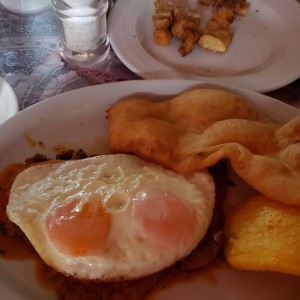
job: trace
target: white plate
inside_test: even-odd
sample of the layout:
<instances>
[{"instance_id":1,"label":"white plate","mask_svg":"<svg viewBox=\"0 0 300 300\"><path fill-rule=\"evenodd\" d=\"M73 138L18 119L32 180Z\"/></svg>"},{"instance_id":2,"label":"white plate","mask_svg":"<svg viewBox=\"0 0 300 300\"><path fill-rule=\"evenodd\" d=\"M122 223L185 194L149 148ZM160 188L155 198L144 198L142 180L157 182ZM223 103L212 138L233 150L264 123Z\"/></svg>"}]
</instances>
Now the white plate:
<instances>
[{"instance_id":1,"label":"white plate","mask_svg":"<svg viewBox=\"0 0 300 300\"><path fill-rule=\"evenodd\" d=\"M43 153L54 157L53 149L62 145L72 148L82 148L90 154L99 152L106 140L107 122L105 118L106 110L119 99L132 95L154 96L158 95L167 96L172 96L185 90L198 87L212 86L198 81L170 80L139 80L104 84L76 90L47 99L22 111L8 120L0 126L0 169L12 162L22 161L37 152ZM221 299L226 300L283 300L293 300L300 299L300 278L271 272L246 272L225 268L211 270L211 275L215 277L216 282L212 282L200 277L193 282L177 284L171 288L158 294L156 299L164 300L169 299L185 299L187 294L189 299L199 299L200 294L207 300ZM35 281L33 263L16 261L0 260L0 297L7 300L28 299L41 299L46 300L55 299L55 294L42 289ZM278 122L285 122L300 114L299 110L279 101L263 95L243 90L233 90L247 99L260 110ZM237 193L244 195L248 192L247 187L237 184ZM39 142L43 142L43 148Z\"/></svg>"},{"instance_id":2,"label":"white plate","mask_svg":"<svg viewBox=\"0 0 300 300\"><path fill-rule=\"evenodd\" d=\"M0 0L0 3L6 8L14 12L27 14L40 12L51 7L51 0L4 0Z\"/></svg>"},{"instance_id":3,"label":"white plate","mask_svg":"<svg viewBox=\"0 0 300 300\"><path fill-rule=\"evenodd\" d=\"M14 92L10 86L4 79L0 77L0 124L18 112L18 107L19 109L18 102L16 96Z\"/></svg>"},{"instance_id":4,"label":"white plate","mask_svg":"<svg viewBox=\"0 0 300 300\"><path fill-rule=\"evenodd\" d=\"M154 0L120 0L114 5L109 17L108 31L111 44L116 54L127 67L143 78L150 79L157 79L161 78L170 79L178 78L202 80L239 87L261 92L265 92L279 88L297 79L300 75L300 41L299 37L300 27L299 17L300 13L300 4L293 0L248 0L251 4L249 14L243 18L239 18L234 22L232 27L235 33L231 46L225 54L212 53L200 48L196 45L192 52L185 57L181 57L177 50L179 46L178 41L173 39L171 45L165 47L156 45L153 40L153 26L152 17L154 10ZM173 2L188 3L190 7L203 10L196 0L173 0Z\"/></svg>"}]
</instances>

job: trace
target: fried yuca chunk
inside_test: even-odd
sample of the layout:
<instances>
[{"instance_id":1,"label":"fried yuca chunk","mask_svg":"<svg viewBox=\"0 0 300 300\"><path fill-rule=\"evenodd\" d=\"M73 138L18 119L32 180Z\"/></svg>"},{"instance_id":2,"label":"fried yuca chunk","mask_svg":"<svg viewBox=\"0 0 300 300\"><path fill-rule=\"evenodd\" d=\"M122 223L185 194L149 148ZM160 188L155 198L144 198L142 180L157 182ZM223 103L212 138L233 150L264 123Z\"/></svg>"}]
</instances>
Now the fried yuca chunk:
<instances>
[{"instance_id":1,"label":"fried yuca chunk","mask_svg":"<svg viewBox=\"0 0 300 300\"><path fill-rule=\"evenodd\" d=\"M214 14L212 18L204 29L202 34L198 42L199 46L210 51L217 52L226 52L230 45L233 37L233 33L230 29L231 24L234 19L234 14L232 10L225 7L220 7Z\"/></svg>"},{"instance_id":2,"label":"fried yuca chunk","mask_svg":"<svg viewBox=\"0 0 300 300\"><path fill-rule=\"evenodd\" d=\"M171 31L172 35L180 41L180 46L178 50L181 56L185 56L192 51L193 48L199 39L201 34L200 24L201 20L201 16L199 12L189 9L186 7L176 7L174 10L174 20L171 27Z\"/></svg>"},{"instance_id":3,"label":"fried yuca chunk","mask_svg":"<svg viewBox=\"0 0 300 300\"><path fill-rule=\"evenodd\" d=\"M222 159L228 159L232 167L240 177L256 190L274 200L293 205L300 205L300 115L282 125L274 123L253 108L239 95L220 89L194 89L164 101L136 98L129 98L115 104L108 110L109 130L109 141L112 152L134 154L146 160L159 164L180 174L188 174L212 166Z\"/></svg>"},{"instance_id":4,"label":"fried yuca chunk","mask_svg":"<svg viewBox=\"0 0 300 300\"><path fill-rule=\"evenodd\" d=\"M165 0L156 0L155 3L155 12L152 18L154 25L155 29L153 33L155 43L159 45L164 45L162 46L168 45L170 44L172 37L170 30L170 27L172 23L173 19L173 15L174 5L171 3Z\"/></svg>"},{"instance_id":5,"label":"fried yuca chunk","mask_svg":"<svg viewBox=\"0 0 300 300\"><path fill-rule=\"evenodd\" d=\"M271 200L261 194L259 194L249 198L241 203L231 211L226 219L225 232L227 240L225 246L224 253L227 260L231 266L238 269L258 271L273 271L300 276L300 207L287 205Z\"/></svg>"}]
</instances>

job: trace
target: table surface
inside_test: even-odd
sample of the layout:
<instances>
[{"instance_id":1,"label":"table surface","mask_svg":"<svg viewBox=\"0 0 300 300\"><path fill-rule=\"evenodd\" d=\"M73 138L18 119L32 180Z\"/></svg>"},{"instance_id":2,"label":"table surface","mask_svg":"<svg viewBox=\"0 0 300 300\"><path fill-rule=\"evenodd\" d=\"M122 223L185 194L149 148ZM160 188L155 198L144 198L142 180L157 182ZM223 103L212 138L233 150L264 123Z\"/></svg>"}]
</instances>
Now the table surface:
<instances>
[{"instance_id":1,"label":"table surface","mask_svg":"<svg viewBox=\"0 0 300 300\"><path fill-rule=\"evenodd\" d=\"M85 69L72 65L64 63L61 59L58 53L59 42L58 33L58 28L55 17L51 8L43 12L32 14L18 14L5 9L0 3L0 59L1 63L0 72L0 76L3 78L11 85L17 96L20 110L52 96L68 91L92 85L118 81L141 79L124 66L111 49L108 58L103 62L89 69ZM268 93L266 94L294 106L300 108L300 78L292 83L280 89Z\"/></svg>"}]
</instances>

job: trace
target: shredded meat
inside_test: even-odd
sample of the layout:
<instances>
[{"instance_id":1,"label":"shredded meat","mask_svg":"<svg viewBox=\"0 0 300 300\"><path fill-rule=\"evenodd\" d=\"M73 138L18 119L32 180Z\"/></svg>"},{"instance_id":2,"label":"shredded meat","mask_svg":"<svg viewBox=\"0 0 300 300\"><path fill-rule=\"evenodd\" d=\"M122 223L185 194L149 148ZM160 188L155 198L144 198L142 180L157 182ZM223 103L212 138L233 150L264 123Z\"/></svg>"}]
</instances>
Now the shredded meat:
<instances>
[{"instance_id":1,"label":"shredded meat","mask_svg":"<svg viewBox=\"0 0 300 300\"><path fill-rule=\"evenodd\" d=\"M70 150L65 150L61 152L56 155L56 159L67 160L73 160L86 158L88 157L86 153L81 149L77 150L69 149Z\"/></svg>"},{"instance_id":2,"label":"shredded meat","mask_svg":"<svg viewBox=\"0 0 300 300\"><path fill-rule=\"evenodd\" d=\"M47 156L44 155L39 153L37 153L32 157L30 157L25 160L26 167L27 166L28 166L32 164L37 163L43 162L47 160Z\"/></svg>"}]
</instances>

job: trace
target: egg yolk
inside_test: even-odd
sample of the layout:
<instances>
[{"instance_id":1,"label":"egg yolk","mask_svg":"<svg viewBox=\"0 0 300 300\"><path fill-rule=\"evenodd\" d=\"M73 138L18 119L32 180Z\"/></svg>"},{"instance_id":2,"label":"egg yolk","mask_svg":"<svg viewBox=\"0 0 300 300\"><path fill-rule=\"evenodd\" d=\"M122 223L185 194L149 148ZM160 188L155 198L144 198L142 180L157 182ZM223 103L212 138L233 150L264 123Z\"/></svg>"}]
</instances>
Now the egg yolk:
<instances>
[{"instance_id":1,"label":"egg yolk","mask_svg":"<svg viewBox=\"0 0 300 300\"><path fill-rule=\"evenodd\" d=\"M76 256L90 255L100 251L103 249L107 241L110 229L110 216L102 205L101 199L96 196L88 199L83 199L77 198L61 206L52 209L47 219L49 233L56 246L65 253Z\"/></svg>"},{"instance_id":2,"label":"egg yolk","mask_svg":"<svg viewBox=\"0 0 300 300\"><path fill-rule=\"evenodd\" d=\"M191 208L179 197L173 193L156 190L158 191L144 192L139 192L136 197L133 203L133 216L141 226L142 230L142 235L161 244L170 244L175 247L177 243L181 243L190 238L192 233L195 228L195 217Z\"/></svg>"}]
</instances>

